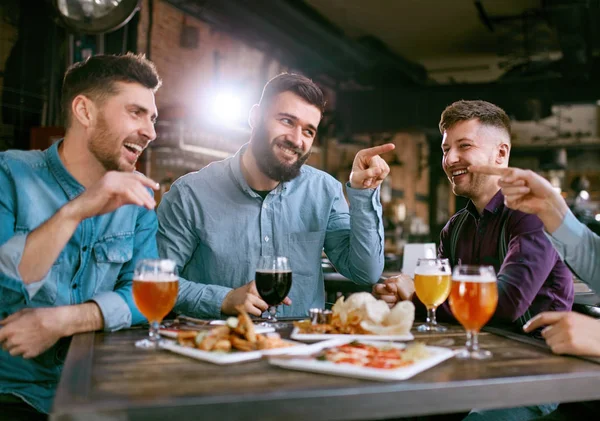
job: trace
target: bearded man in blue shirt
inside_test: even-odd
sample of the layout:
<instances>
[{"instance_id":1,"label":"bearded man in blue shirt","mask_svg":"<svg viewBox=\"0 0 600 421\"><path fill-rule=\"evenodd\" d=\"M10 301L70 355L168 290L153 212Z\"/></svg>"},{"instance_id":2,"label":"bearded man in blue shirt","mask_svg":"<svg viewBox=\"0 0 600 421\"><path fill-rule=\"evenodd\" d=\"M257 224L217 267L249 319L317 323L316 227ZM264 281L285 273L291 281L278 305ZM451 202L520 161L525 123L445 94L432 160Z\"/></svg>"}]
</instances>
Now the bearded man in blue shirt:
<instances>
[{"instance_id":1,"label":"bearded man in blue shirt","mask_svg":"<svg viewBox=\"0 0 600 421\"><path fill-rule=\"evenodd\" d=\"M64 78L62 95L66 132L65 137L45 151L7 151L0 154L0 313L0 419L41 419L49 412L69 342L68 338L76 333L99 330L113 331L144 320L133 302L131 291L134 268L137 260L157 257L155 204L150 188L156 189L158 184L134 171L138 156L156 136L154 125L157 113L153 94L162 84L154 65L142 56L130 54L123 56L95 56L68 69Z\"/></svg>"},{"instance_id":2,"label":"bearded man in blue shirt","mask_svg":"<svg viewBox=\"0 0 600 421\"><path fill-rule=\"evenodd\" d=\"M294 277L291 290L278 311L278 316L305 316L311 307L323 308L325 301L321 256L323 249L339 272L357 283L371 285L379 280L384 264L384 237L379 187L390 169L379 154L393 150L394 144L389 144L359 151L355 158L350 181L346 185L349 207L344 197L342 184L327 173L304 164L309 157L326 102L321 89L308 78L293 74L282 74L267 82L259 103L252 108L249 120L252 130L250 141L232 157L185 176L175 182L158 207L159 230L157 239L160 255L176 260L181 277L178 301L174 310L200 317L219 317L223 314L235 314L237 305L242 305L248 313L259 316L269 307L258 293L253 279L259 256L288 256Z\"/></svg>"}]
</instances>

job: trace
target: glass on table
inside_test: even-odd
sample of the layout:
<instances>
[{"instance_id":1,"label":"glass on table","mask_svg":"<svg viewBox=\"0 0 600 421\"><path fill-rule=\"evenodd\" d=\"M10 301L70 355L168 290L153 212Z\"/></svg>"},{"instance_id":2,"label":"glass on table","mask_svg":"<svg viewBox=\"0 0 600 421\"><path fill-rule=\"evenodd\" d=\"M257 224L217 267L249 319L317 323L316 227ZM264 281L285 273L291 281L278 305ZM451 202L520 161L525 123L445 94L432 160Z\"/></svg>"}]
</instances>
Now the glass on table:
<instances>
[{"instance_id":1,"label":"glass on table","mask_svg":"<svg viewBox=\"0 0 600 421\"><path fill-rule=\"evenodd\" d=\"M436 309L440 305L447 299L450 292L451 280L451 274L450 265L448 259L426 258L420 258L417 262L414 279L415 292L420 301L424 304L427 309L427 321L416 329L420 332L445 332L447 328L438 324L436 320Z\"/></svg>"},{"instance_id":2,"label":"glass on table","mask_svg":"<svg viewBox=\"0 0 600 421\"><path fill-rule=\"evenodd\" d=\"M255 275L255 281L257 290L261 298L270 306L267 312L267 323L272 323L277 322L276 315L278 305L280 305L287 296L292 286L292 272L288 257L281 256L261 256L258 262Z\"/></svg>"},{"instance_id":3,"label":"glass on table","mask_svg":"<svg viewBox=\"0 0 600 421\"><path fill-rule=\"evenodd\" d=\"M135 270L133 284L133 296L135 304L142 315L150 322L149 337L143 340L137 341L135 345L139 348L152 349L156 349L160 339L159 330L159 326L162 320L173 308L177 299L178 289L178 277L175 270L176 265L173 260L165 259L147 259L137 262Z\"/></svg>"},{"instance_id":4,"label":"glass on table","mask_svg":"<svg viewBox=\"0 0 600 421\"><path fill-rule=\"evenodd\" d=\"M458 352L455 357L465 359L486 359L492 356L490 351L480 349L478 341L478 335L481 329L490 319L496 310L498 299L497 279L493 267L487 266L460 265L455 267L452 276L452 282L449 300L450 307L454 316L466 331L467 337L466 347Z\"/></svg>"}]
</instances>

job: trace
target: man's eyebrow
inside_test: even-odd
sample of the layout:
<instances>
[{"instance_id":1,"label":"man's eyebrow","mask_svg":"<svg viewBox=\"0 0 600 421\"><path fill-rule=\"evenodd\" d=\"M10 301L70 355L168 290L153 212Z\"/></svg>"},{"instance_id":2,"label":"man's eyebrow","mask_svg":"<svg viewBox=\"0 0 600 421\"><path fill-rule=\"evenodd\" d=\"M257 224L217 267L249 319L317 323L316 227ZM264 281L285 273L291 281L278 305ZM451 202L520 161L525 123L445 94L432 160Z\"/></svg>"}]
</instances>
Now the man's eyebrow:
<instances>
[{"instance_id":1,"label":"man's eyebrow","mask_svg":"<svg viewBox=\"0 0 600 421\"><path fill-rule=\"evenodd\" d=\"M295 121L296 121L300 120L295 115L283 112L279 112L278 115L278 116L285 117L289 118ZM317 132L317 128L313 125L309 123L308 122L307 126L316 133Z\"/></svg>"},{"instance_id":2,"label":"man's eyebrow","mask_svg":"<svg viewBox=\"0 0 600 421\"><path fill-rule=\"evenodd\" d=\"M146 114L150 113L149 112L149 110L145 107L141 105L134 103L130 105L140 110L142 112ZM151 118L151 121L156 122L158 115L157 113L153 113L150 118Z\"/></svg>"}]
</instances>

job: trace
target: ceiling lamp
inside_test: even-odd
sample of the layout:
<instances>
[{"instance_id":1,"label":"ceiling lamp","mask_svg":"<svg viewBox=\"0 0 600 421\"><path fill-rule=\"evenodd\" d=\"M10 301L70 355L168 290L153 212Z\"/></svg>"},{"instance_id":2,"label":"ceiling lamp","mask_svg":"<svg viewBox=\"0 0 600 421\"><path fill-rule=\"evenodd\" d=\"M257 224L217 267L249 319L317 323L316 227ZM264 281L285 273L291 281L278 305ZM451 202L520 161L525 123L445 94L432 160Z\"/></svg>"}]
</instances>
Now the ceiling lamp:
<instances>
[{"instance_id":1,"label":"ceiling lamp","mask_svg":"<svg viewBox=\"0 0 600 421\"><path fill-rule=\"evenodd\" d=\"M114 31L127 23L139 8L141 0L54 0L53 3L63 24L72 31L80 33L93 34L99 34Z\"/></svg>"}]
</instances>

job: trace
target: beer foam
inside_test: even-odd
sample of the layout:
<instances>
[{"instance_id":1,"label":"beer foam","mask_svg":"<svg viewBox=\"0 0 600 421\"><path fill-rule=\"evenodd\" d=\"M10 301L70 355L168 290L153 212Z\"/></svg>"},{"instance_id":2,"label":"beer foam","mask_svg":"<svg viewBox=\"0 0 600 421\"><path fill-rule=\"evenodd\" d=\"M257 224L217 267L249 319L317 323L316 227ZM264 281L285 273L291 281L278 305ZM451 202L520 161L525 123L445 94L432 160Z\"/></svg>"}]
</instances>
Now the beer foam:
<instances>
[{"instance_id":1,"label":"beer foam","mask_svg":"<svg viewBox=\"0 0 600 421\"><path fill-rule=\"evenodd\" d=\"M153 282L169 282L178 281L178 276L171 274L165 274L145 273L134 276L134 281Z\"/></svg>"},{"instance_id":2,"label":"beer foam","mask_svg":"<svg viewBox=\"0 0 600 421\"><path fill-rule=\"evenodd\" d=\"M293 271L290 269L282 270L264 269L260 269L255 271L257 272L255 273L290 273Z\"/></svg>"},{"instance_id":3,"label":"beer foam","mask_svg":"<svg viewBox=\"0 0 600 421\"><path fill-rule=\"evenodd\" d=\"M497 278L494 276L485 274L487 275L460 275L452 277L452 281L459 282L485 283L493 283L497 281Z\"/></svg>"},{"instance_id":4,"label":"beer foam","mask_svg":"<svg viewBox=\"0 0 600 421\"><path fill-rule=\"evenodd\" d=\"M424 266L416 266L414 274L417 275L424 275L441 276L445 276L450 275L450 271L449 270L445 272L444 272L440 266L441 265L435 265L431 266L428 265Z\"/></svg>"}]
</instances>

